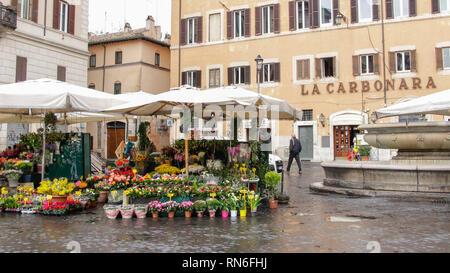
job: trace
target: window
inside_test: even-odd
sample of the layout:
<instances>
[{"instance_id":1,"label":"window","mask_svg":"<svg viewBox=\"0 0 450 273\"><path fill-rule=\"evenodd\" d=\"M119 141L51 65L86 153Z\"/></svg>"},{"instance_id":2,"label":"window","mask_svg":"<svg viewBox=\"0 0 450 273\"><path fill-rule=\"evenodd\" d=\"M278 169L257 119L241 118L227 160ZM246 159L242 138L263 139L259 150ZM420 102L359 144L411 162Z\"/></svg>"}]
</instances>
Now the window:
<instances>
[{"instance_id":1,"label":"window","mask_svg":"<svg viewBox=\"0 0 450 273\"><path fill-rule=\"evenodd\" d=\"M210 69L209 72L209 87L212 88L220 87L220 69L216 68L218 69Z\"/></svg>"},{"instance_id":2,"label":"window","mask_svg":"<svg viewBox=\"0 0 450 273\"><path fill-rule=\"evenodd\" d=\"M201 88L201 71L199 70L197 71L190 71L182 72L182 85L189 85L193 87Z\"/></svg>"},{"instance_id":3,"label":"window","mask_svg":"<svg viewBox=\"0 0 450 273\"><path fill-rule=\"evenodd\" d=\"M27 58L17 56L16 61L16 82L26 81L27 75Z\"/></svg>"},{"instance_id":4,"label":"window","mask_svg":"<svg viewBox=\"0 0 450 273\"><path fill-rule=\"evenodd\" d=\"M60 66L58 66L57 69L57 80L60 81L65 82L66 80L66 67Z\"/></svg>"},{"instance_id":5,"label":"window","mask_svg":"<svg viewBox=\"0 0 450 273\"><path fill-rule=\"evenodd\" d=\"M24 19L30 19L31 17L31 9L30 0L20 0L20 4L19 2L20 7L20 11L19 16Z\"/></svg>"},{"instance_id":6,"label":"window","mask_svg":"<svg viewBox=\"0 0 450 273\"><path fill-rule=\"evenodd\" d=\"M410 15L409 12L409 0L394 0L394 16L395 18L400 17L407 17Z\"/></svg>"},{"instance_id":7,"label":"window","mask_svg":"<svg viewBox=\"0 0 450 273\"><path fill-rule=\"evenodd\" d=\"M329 58L325 58L321 59L321 77L324 78L331 77L335 77L335 58L331 57Z\"/></svg>"},{"instance_id":8,"label":"window","mask_svg":"<svg viewBox=\"0 0 450 273\"><path fill-rule=\"evenodd\" d=\"M211 42L220 41L221 39L221 14L219 13L215 14L211 14L209 17L209 41Z\"/></svg>"},{"instance_id":9,"label":"window","mask_svg":"<svg viewBox=\"0 0 450 273\"><path fill-rule=\"evenodd\" d=\"M450 69L450 48L443 48L442 50L443 64L443 68L446 69Z\"/></svg>"},{"instance_id":10,"label":"window","mask_svg":"<svg viewBox=\"0 0 450 273\"><path fill-rule=\"evenodd\" d=\"M118 51L116 52L115 53L115 64L122 64L122 51Z\"/></svg>"},{"instance_id":11,"label":"window","mask_svg":"<svg viewBox=\"0 0 450 273\"><path fill-rule=\"evenodd\" d=\"M270 82L274 82L275 76L275 64L265 64L263 65L262 82L265 83Z\"/></svg>"},{"instance_id":12,"label":"window","mask_svg":"<svg viewBox=\"0 0 450 273\"><path fill-rule=\"evenodd\" d=\"M90 66L91 68L96 67L96 55L91 55L90 58Z\"/></svg>"},{"instance_id":13,"label":"window","mask_svg":"<svg viewBox=\"0 0 450 273\"><path fill-rule=\"evenodd\" d=\"M273 33L274 31L274 6L267 6L262 8L262 33L264 34L269 33Z\"/></svg>"},{"instance_id":14,"label":"window","mask_svg":"<svg viewBox=\"0 0 450 273\"><path fill-rule=\"evenodd\" d=\"M450 0L440 0L439 5L440 3L440 11L443 12L450 11Z\"/></svg>"},{"instance_id":15,"label":"window","mask_svg":"<svg viewBox=\"0 0 450 273\"><path fill-rule=\"evenodd\" d=\"M196 39L196 29L195 18L189 18L191 19L187 19L187 44L191 44L195 43Z\"/></svg>"},{"instance_id":16,"label":"window","mask_svg":"<svg viewBox=\"0 0 450 273\"><path fill-rule=\"evenodd\" d=\"M411 70L411 56L409 51L404 51L406 52L397 52L396 55L396 71L399 72L410 72Z\"/></svg>"},{"instance_id":17,"label":"window","mask_svg":"<svg viewBox=\"0 0 450 273\"><path fill-rule=\"evenodd\" d=\"M300 29L309 28L310 23L309 20L309 1L307 0L303 1L298 1L297 4L297 29Z\"/></svg>"},{"instance_id":18,"label":"window","mask_svg":"<svg viewBox=\"0 0 450 273\"><path fill-rule=\"evenodd\" d=\"M313 110L303 110L302 122L303 121L312 121L313 119Z\"/></svg>"},{"instance_id":19,"label":"window","mask_svg":"<svg viewBox=\"0 0 450 273\"><path fill-rule=\"evenodd\" d=\"M234 14L234 36L235 38L240 37L244 37L245 33L245 11L243 10L239 10L241 11L235 11Z\"/></svg>"},{"instance_id":20,"label":"window","mask_svg":"<svg viewBox=\"0 0 450 273\"><path fill-rule=\"evenodd\" d=\"M373 7L372 0L359 0L358 10L359 18L359 22L365 22L372 21L372 14L373 16L372 7Z\"/></svg>"},{"instance_id":21,"label":"window","mask_svg":"<svg viewBox=\"0 0 450 273\"><path fill-rule=\"evenodd\" d=\"M160 54L159 53L155 53L155 64L156 66L160 66Z\"/></svg>"},{"instance_id":22,"label":"window","mask_svg":"<svg viewBox=\"0 0 450 273\"><path fill-rule=\"evenodd\" d=\"M68 32L69 20L69 4L68 4L64 2L60 2L60 22L59 27L60 25L60 31L67 32Z\"/></svg>"},{"instance_id":23,"label":"window","mask_svg":"<svg viewBox=\"0 0 450 273\"><path fill-rule=\"evenodd\" d=\"M234 70L234 82L232 82L236 85L241 84L245 84L245 67L236 67L232 70Z\"/></svg>"},{"instance_id":24,"label":"window","mask_svg":"<svg viewBox=\"0 0 450 273\"><path fill-rule=\"evenodd\" d=\"M327 25L332 23L332 17L333 19L332 13L333 9L332 8L332 0L320 0L321 5L320 6L320 11L321 25Z\"/></svg>"},{"instance_id":25,"label":"window","mask_svg":"<svg viewBox=\"0 0 450 273\"><path fill-rule=\"evenodd\" d=\"M191 71L187 72L187 84L194 87L195 85L196 87L197 77L197 73L196 75L195 71Z\"/></svg>"},{"instance_id":26,"label":"window","mask_svg":"<svg viewBox=\"0 0 450 273\"><path fill-rule=\"evenodd\" d=\"M310 59L306 59L302 60L297 60L297 80L309 80L310 78Z\"/></svg>"},{"instance_id":27,"label":"window","mask_svg":"<svg viewBox=\"0 0 450 273\"><path fill-rule=\"evenodd\" d=\"M374 74L374 56L372 55L361 55L360 58L360 74L363 75L369 75Z\"/></svg>"},{"instance_id":28,"label":"window","mask_svg":"<svg viewBox=\"0 0 450 273\"><path fill-rule=\"evenodd\" d=\"M95 89L95 84L91 83L92 84L89 84L88 88L91 89Z\"/></svg>"},{"instance_id":29,"label":"window","mask_svg":"<svg viewBox=\"0 0 450 273\"><path fill-rule=\"evenodd\" d=\"M116 95L121 94L121 84L120 82L116 82L114 85L114 94Z\"/></svg>"}]
</instances>

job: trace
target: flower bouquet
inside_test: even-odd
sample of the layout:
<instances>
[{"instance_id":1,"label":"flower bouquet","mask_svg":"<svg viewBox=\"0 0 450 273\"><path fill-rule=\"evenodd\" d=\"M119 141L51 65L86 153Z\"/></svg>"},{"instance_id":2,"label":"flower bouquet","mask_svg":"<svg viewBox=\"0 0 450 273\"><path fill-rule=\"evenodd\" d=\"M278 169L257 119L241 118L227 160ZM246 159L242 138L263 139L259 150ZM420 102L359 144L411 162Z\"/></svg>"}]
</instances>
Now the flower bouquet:
<instances>
[{"instance_id":1,"label":"flower bouquet","mask_svg":"<svg viewBox=\"0 0 450 273\"><path fill-rule=\"evenodd\" d=\"M46 200L44 200L43 205L43 214L46 215L51 215L60 216L65 215L67 214L69 210L69 206L67 203L63 203L53 202Z\"/></svg>"}]
</instances>

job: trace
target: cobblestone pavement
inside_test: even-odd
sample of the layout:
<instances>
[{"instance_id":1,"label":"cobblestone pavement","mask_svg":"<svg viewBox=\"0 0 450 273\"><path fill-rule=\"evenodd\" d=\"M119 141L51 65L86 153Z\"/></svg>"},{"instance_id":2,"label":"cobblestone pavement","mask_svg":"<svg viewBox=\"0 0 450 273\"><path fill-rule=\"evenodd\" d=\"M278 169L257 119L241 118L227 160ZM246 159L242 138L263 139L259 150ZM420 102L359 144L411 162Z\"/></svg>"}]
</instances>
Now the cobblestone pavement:
<instances>
[{"instance_id":1,"label":"cobblestone pavement","mask_svg":"<svg viewBox=\"0 0 450 273\"><path fill-rule=\"evenodd\" d=\"M450 205L432 201L414 202L382 198L359 198L335 195L310 193L309 184L323 180L324 172L318 163L303 163L303 175L298 175L294 167L285 180L285 191L291 198L290 203L273 210L261 208L257 216L244 219L176 218L172 220L161 218L155 221L151 218L126 220L107 220L101 207L83 214L64 217L6 214L0 214L0 252L71 252L66 248L70 241L80 242L81 252L254 252L262 253L269 252L281 253L290 252L370 252L371 246L379 244L381 252L450 252ZM331 220L348 220L347 216L359 216L359 222L335 222Z\"/></svg>"}]
</instances>

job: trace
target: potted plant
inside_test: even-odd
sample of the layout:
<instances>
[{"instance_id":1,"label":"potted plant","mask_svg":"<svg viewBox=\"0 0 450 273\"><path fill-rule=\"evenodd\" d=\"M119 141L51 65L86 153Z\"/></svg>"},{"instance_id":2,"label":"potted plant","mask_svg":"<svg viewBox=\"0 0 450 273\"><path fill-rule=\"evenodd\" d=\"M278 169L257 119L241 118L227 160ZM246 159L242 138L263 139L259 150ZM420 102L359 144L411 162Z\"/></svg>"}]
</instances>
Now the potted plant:
<instances>
[{"instance_id":1,"label":"potted plant","mask_svg":"<svg viewBox=\"0 0 450 273\"><path fill-rule=\"evenodd\" d=\"M129 205L125 205L120 208L120 212L122 216L123 219L131 219L133 217L134 211L134 206Z\"/></svg>"},{"instance_id":2,"label":"potted plant","mask_svg":"<svg viewBox=\"0 0 450 273\"><path fill-rule=\"evenodd\" d=\"M18 186L18 182L23 173L22 171L18 170L11 169L9 170L3 171L2 175L6 177L7 177L9 183L9 187L13 188L17 188Z\"/></svg>"},{"instance_id":3,"label":"potted plant","mask_svg":"<svg viewBox=\"0 0 450 273\"><path fill-rule=\"evenodd\" d=\"M106 203L108 196L108 192L110 189L109 184L103 181L101 181L94 185L94 187L99 191L99 196L97 200L98 203Z\"/></svg>"},{"instance_id":4,"label":"potted plant","mask_svg":"<svg viewBox=\"0 0 450 273\"><path fill-rule=\"evenodd\" d=\"M148 210L152 213L152 217L154 218L158 218L159 216L159 214L162 210L162 203L158 201L153 201L148 204Z\"/></svg>"},{"instance_id":5,"label":"potted plant","mask_svg":"<svg viewBox=\"0 0 450 273\"><path fill-rule=\"evenodd\" d=\"M269 199L269 206L272 210L278 207L278 200L275 200L275 196L277 193L277 187L281 182L281 176L276 172L272 171L265 174L265 178L266 186L268 191Z\"/></svg>"},{"instance_id":6,"label":"potted plant","mask_svg":"<svg viewBox=\"0 0 450 273\"><path fill-rule=\"evenodd\" d=\"M206 201L202 200L197 200L194 204L194 209L197 213L197 217L201 218L202 216L203 218L203 214L206 209Z\"/></svg>"},{"instance_id":7,"label":"potted plant","mask_svg":"<svg viewBox=\"0 0 450 273\"><path fill-rule=\"evenodd\" d=\"M230 214L232 218L237 217L237 215L238 201L239 201L237 197L232 193L230 194L229 194L227 198L227 202L229 206L230 212Z\"/></svg>"},{"instance_id":8,"label":"potted plant","mask_svg":"<svg viewBox=\"0 0 450 273\"><path fill-rule=\"evenodd\" d=\"M253 191L249 193L248 198L251 210L252 215L253 217L256 213L258 206L262 205L261 204L261 198L259 194L255 194Z\"/></svg>"},{"instance_id":9,"label":"potted plant","mask_svg":"<svg viewBox=\"0 0 450 273\"><path fill-rule=\"evenodd\" d=\"M359 148L359 152L361 157L361 161L369 161L371 151L372 147L370 146L362 146Z\"/></svg>"},{"instance_id":10,"label":"potted plant","mask_svg":"<svg viewBox=\"0 0 450 273\"><path fill-rule=\"evenodd\" d=\"M17 168L22 171L23 175L23 181L26 182L31 182L31 173L33 165L34 164L27 160L23 160L25 161L20 161L17 163L16 164L16 168Z\"/></svg>"},{"instance_id":11,"label":"potted plant","mask_svg":"<svg viewBox=\"0 0 450 273\"><path fill-rule=\"evenodd\" d=\"M119 208L119 206L114 205L110 205L106 204L104 207L104 210L106 214L107 218L112 219L116 219L120 211Z\"/></svg>"},{"instance_id":12,"label":"potted plant","mask_svg":"<svg viewBox=\"0 0 450 273\"><path fill-rule=\"evenodd\" d=\"M142 219L146 218L146 217L148 210L148 205L143 205L139 204L141 205L136 205L135 208L135 213L137 218Z\"/></svg>"},{"instance_id":13,"label":"potted plant","mask_svg":"<svg viewBox=\"0 0 450 273\"><path fill-rule=\"evenodd\" d=\"M222 218L228 218L229 212L229 205L227 201L227 199L224 199L220 201L220 207L222 215Z\"/></svg>"},{"instance_id":14,"label":"potted plant","mask_svg":"<svg viewBox=\"0 0 450 273\"><path fill-rule=\"evenodd\" d=\"M168 201L164 203L163 202L162 207L164 212L168 213L168 217L170 218L174 218L175 213L179 205L177 202L173 201Z\"/></svg>"},{"instance_id":15,"label":"potted plant","mask_svg":"<svg viewBox=\"0 0 450 273\"><path fill-rule=\"evenodd\" d=\"M59 179L55 179L52 181L42 181L40 185L37 190L39 194L43 194L46 195L51 196L51 200L58 203L63 203L67 201L67 198L70 193L75 189L76 185L73 183L69 183L67 179L66 178L63 178Z\"/></svg>"},{"instance_id":16,"label":"potted plant","mask_svg":"<svg viewBox=\"0 0 450 273\"><path fill-rule=\"evenodd\" d=\"M206 202L208 209L210 217L210 218L214 218L217 210L221 205L220 201L214 198L208 198Z\"/></svg>"},{"instance_id":17,"label":"potted plant","mask_svg":"<svg viewBox=\"0 0 450 273\"><path fill-rule=\"evenodd\" d=\"M243 195L241 194L238 198L238 206L240 209L240 216L242 217L246 217L247 208L246 205L247 203L246 198L247 198L245 194Z\"/></svg>"},{"instance_id":18,"label":"potted plant","mask_svg":"<svg viewBox=\"0 0 450 273\"><path fill-rule=\"evenodd\" d=\"M183 202L182 202L180 207L184 210L185 214L186 219L191 217L191 214L194 208L194 203L190 201L185 201Z\"/></svg>"}]
</instances>

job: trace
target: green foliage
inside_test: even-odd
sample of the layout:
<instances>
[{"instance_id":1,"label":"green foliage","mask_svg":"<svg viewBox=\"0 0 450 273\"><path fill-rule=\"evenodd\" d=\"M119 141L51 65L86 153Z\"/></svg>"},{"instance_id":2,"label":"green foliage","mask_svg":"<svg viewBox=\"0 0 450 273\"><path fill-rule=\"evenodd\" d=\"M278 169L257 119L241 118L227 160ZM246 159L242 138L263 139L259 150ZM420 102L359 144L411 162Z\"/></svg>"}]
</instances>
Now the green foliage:
<instances>
[{"instance_id":1,"label":"green foliage","mask_svg":"<svg viewBox=\"0 0 450 273\"><path fill-rule=\"evenodd\" d=\"M50 112L48 113L46 113L44 119L44 124L47 132L49 129L50 131L54 131L56 127L57 118L55 114Z\"/></svg>"},{"instance_id":2,"label":"green foliage","mask_svg":"<svg viewBox=\"0 0 450 273\"><path fill-rule=\"evenodd\" d=\"M150 142L147 135L147 131L150 124L149 122L141 122L139 126L138 133L139 140L138 145L138 149L141 151L146 151L149 146L150 146Z\"/></svg>"},{"instance_id":3,"label":"green foliage","mask_svg":"<svg viewBox=\"0 0 450 273\"><path fill-rule=\"evenodd\" d=\"M265 174L265 179L266 185L268 189L269 193L269 197L272 201L274 199L277 192L277 187L281 182L281 176L276 172L272 171Z\"/></svg>"},{"instance_id":4,"label":"green foliage","mask_svg":"<svg viewBox=\"0 0 450 273\"><path fill-rule=\"evenodd\" d=\"M363 156L370 156L370 154L372 147L370 146L360 146L359 151L360 155Z\"/></svg>"},{"instance_id":5,"label":"green foliage","mask_svg":"<svg viewBox=\"0 0 450 273\"><path fill-rule=\"evenodd\" d=\"M218 200L214 198L210 198L206 200L206 205L207 203L208 210L216 210L220 208L221 206L221 202Z\"/></svg>"}]
</instances>

